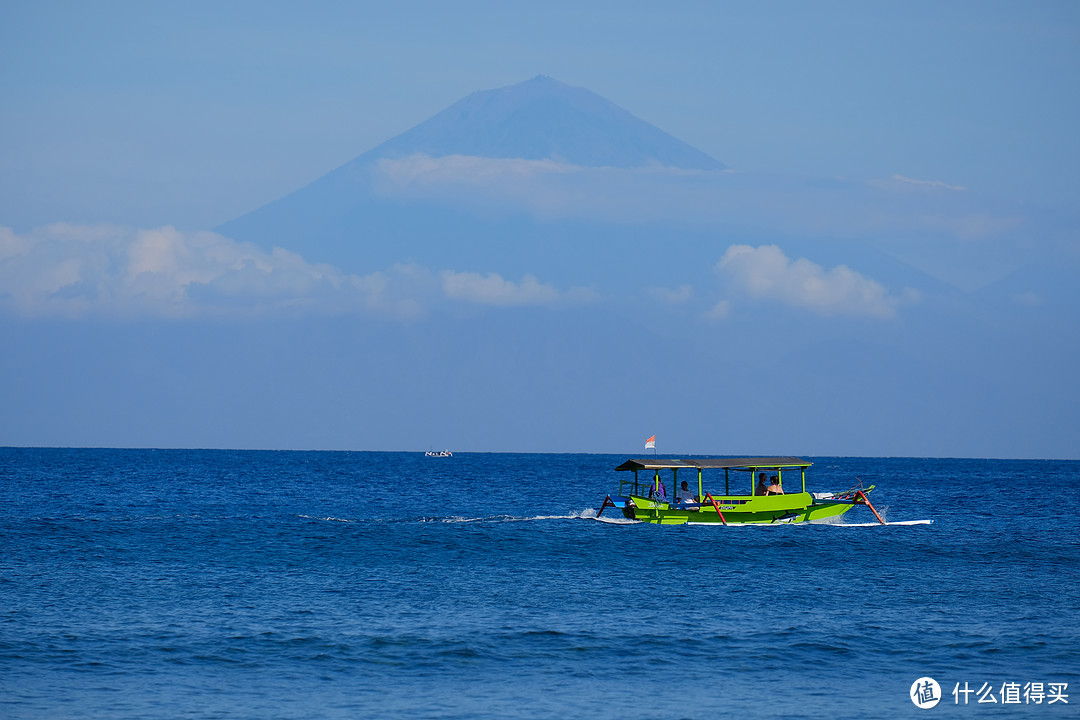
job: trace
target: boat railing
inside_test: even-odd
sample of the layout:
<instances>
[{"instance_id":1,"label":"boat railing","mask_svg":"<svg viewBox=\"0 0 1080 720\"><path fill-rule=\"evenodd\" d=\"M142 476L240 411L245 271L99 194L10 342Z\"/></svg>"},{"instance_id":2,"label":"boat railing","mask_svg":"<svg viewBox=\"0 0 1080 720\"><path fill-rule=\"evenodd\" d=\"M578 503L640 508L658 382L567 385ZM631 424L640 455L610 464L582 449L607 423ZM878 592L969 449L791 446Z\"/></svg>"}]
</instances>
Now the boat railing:
<instances>
[{"instance_id":1,"label":"boat railing","mask_svg":"<svg viewBox=\"0 0 1080 720\"><path fill-rule=\"evenodd\" d=\"M727 495L723 496L712 496L720 505L731 506L742 505L769 496L755 495L750 495L734 496ZM699 502L690 502L686 503L677 501L670 503L673 507L696 507L700 505L708 506L709 502L703 499ZM667 502L663 497L650 497L647 492L639 495L630 494L622 497L628 497L633 496L656 502ZM780 495L774 495L770 497L783 497Z\"/></svg>"},{"instance_id":2,"label":"boat railing","mask_svg":"<svg viewBox=\"0 0 1080 720\"><path fill-rule=\"evenodd\" d=\"M864 486L863 482L857 478L858 483L847 490L843 492L834 494L834 498L840 500L852 500L856 498L859 493L864 493L868 491Z\"/></svg>"}]
</instances>

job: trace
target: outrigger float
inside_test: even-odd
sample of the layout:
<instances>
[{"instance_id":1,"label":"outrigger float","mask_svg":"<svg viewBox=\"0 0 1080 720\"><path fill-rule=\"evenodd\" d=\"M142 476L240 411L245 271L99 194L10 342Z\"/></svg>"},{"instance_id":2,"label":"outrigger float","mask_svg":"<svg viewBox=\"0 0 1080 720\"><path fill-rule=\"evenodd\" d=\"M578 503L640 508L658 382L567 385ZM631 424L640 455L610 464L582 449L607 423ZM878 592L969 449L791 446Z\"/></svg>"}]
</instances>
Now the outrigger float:
<instances>
[{"instance_id":1,"label":"outrigger float","mask_svg":"<svg viewBox=\"0 0 1080 720\"><path fill-rule=\"evenodd\" d=\"M840 493L810 493L806 491L806 469L814 463L794 457L757 457L752 458L702 459L631 459L616 467L616 471L633 471L633 480L620 478L618 495L606 496L597 518L609 507L621 509L625 518L651 523L668 524L728 524L813 522L839 517L857 505L869 507L880 524L886 523L867 498L875 485L863 489L862 484ZM778 494L756 494L754 481L759 472L768 473L782 489L785 471L790 479L796 471L801 481L801 491ZM692 501L679 501L679 470L696 471L697 492ZM704 470L723 470L724 493L720 494L706 490L703 478ZM661 470L672 470L671 495L661 479ZM749 490L747 494L732 493L732 482ZM639 478L639 471L654 471L650 480ZM709 478L710 485L718 479L714 476Z\"/></svg>"}]
</instances>

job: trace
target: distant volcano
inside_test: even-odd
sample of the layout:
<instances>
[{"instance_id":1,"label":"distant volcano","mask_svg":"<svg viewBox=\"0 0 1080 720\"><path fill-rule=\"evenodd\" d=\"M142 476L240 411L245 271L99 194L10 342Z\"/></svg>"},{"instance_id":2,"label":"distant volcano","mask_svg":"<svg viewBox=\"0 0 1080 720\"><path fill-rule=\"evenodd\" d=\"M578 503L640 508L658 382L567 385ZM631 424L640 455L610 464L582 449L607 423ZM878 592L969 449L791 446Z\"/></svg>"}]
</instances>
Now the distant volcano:
<instances>
[{"instance_id":1,"label":"distant volcano","mask_svg":"<svg viewBox=\"0 0 1080 720\"><path fill-rule=\"evenodd\" d=\"M380 187L381 164L408 158L441 158L456 157L555 162L561 167L630 169L637 168L667 168L690 171L721 171L723 164L584 88L573 87L541 75L515 85L473 93L415 127L360 156L301 189L218 228L225 235L267 247L280 246L300 253L310 260L333 263L353 272L409 260L458 262L478 255L487 259L504 251L502 240L530 236L533 250L546 245L547 231L522 218L480 217L467 204L388 196ZM529 254L520 244L507 258Z\"/></svg>"},{"instance_id":2,"label":"distant volcano","mask_svg":"<svg viewBox=\"0 0 1080 720\"><path fill-rule=\"evenodd\" d=\"M532 275L563 286L593 287L604 292L634 292L638 287L716 284L714 266L731 244L777 244L827 266L849 264L894 288L909 287L925 292L940 292L937 281L899 262L865 241L881 231L883 217L905 230L914 218L939 216L944 206L959 218L982 211L978 206L965 207L963 194L937 188L914 193L857 182L764 176L728 170L716 160L585 89L539 76L515 85L473 93L420 124L290 194L218 228L224 235L269 249L276 246L296 252L309 262L328 263L348 273L365 274L401 265L503 275L512 279Z\"/></svg>"}]
</instances>

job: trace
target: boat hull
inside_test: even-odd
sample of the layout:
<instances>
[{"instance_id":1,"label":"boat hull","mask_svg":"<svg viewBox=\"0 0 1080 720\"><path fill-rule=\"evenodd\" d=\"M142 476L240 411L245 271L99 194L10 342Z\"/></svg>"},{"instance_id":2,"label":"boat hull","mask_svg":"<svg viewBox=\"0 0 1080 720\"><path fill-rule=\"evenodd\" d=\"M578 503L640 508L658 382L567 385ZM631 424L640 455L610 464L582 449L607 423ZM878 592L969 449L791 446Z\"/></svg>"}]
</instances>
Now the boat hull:
<instances>
[{"instance_id":1,"label":"boat hull","mask_svg":"<svg viewBox=\"0 0 1080 720\"><path fill-rule=\"evenodd\" d=\"M709 502L698 505L679 506L632 495L616 500L625 517L639 521L660 524L768 524L824 521L841 516L852 508L859 501L846 499L815 499L810 493L795 493L783 495L763 496L732 496L715 498L720 512Z\"/></svg>"}]
</instances>

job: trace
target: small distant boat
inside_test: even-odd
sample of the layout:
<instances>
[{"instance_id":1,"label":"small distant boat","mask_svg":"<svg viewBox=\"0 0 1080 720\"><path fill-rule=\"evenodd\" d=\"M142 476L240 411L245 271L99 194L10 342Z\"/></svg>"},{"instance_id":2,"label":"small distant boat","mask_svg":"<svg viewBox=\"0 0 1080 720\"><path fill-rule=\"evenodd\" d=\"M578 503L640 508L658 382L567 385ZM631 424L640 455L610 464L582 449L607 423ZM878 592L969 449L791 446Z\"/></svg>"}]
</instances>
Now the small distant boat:
<instances>
[{"instance_id":1,"label":"small distant boat","mask_svg":"<svg viewBox=\"0 0 1080 720\"><path fill-rule=\"evenodd\" d=\"M868 495L875 486L863 488L861 484L844 492L832 493L810 493L806 491L806 469L814 463L794 457L763 457L758 458L702 459L631 459L616 467L616 471L634 471L633 480L620 480L618 495L606 497L597 517L608 507L619 508L627 519L662 524L714 524L783 523L821 520L841 516L857 504L870 507L880 524L885 522L869 502ZM684 491L680 489L679 470L696 471L696 488ZM785 493L782 485L784 472L800 474L801 486ZM723 470L724 487L721 494L716 475L711 473L707 484L703 479L703 470ZM661 479L660 470L672 470L670 495ZM754 483L763 473L776 491L767 491ZM637 475L642 470L654 472L651 481ZM742 493L732 487L733 480L749 493Z\"/></svg>"},{"instance_id":2,"label":"small distant boat","mask_svg":"<svg viewBox=\"0 0 1080 720\"><path fill-rule=\"evenodd\" d=\"M430 450L425 453L425 457L453 457L452 452L448 450L438 451L430 451Z\"/></svg>"}]
</instances>

